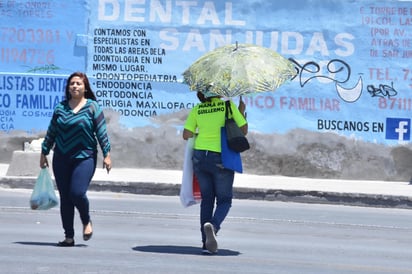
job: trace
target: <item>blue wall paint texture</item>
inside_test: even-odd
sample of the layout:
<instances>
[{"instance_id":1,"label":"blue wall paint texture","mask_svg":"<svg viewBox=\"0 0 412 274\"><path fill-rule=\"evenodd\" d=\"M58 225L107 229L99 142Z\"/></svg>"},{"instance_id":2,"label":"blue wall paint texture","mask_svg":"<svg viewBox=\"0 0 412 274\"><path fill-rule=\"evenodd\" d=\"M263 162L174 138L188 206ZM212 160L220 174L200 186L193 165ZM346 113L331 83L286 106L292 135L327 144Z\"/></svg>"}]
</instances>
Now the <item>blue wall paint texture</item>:
<instances>
[{"instance_id":1,"label":"blue wall paint texture","mask_svg":"<svg viewBox=\"0 0 412 274\"><path fill-rule=\"evenodd\" d=\"M119 115L118 124L130 130L156 125L154 119L186 112L197 103L197 98L182 81L182 72L204 53L226 44L249 43L271 48L293 62L297 72L297 76L273 92L258 93L244 98L247 106L250 132L276 136L298 131L319 134L334 133L340 137L380 145L385 148L410 145L410 115L412 108L412 27L412 7L410 1L326 1L318 0L240 1L106 0L80 1L12 1L0 0L0 121L0 131L9 134L14 131L45 132L55 104L64 98L64 88L67 76L74 71L86 71L101 106L107 110L112 109ZM183 124L175 124L177 132Z\"/></svg>"}]
</instances>

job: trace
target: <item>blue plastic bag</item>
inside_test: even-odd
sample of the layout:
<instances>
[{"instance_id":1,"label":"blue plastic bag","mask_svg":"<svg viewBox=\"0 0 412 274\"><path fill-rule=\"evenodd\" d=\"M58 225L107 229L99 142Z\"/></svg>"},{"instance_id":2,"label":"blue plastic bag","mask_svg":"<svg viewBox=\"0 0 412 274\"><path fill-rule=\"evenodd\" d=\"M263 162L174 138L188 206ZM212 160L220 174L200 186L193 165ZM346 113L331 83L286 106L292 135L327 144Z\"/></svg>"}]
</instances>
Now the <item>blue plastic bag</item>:
<instances>
[{"instance_id":1,"label":"blue plastic bag","mask_svg":"<svg viewBox=\"0 0 412 274\"><path fill-rule=\"evenodd\" d=\"M221 152L222 164L225 168L241 173L243 172L242 162L240 152L233 151L233 150L228 147L227 140L226 131L225 127L221 127Z\"/></svg>"},{"instance_id":2,"label":"blue plastic bag","mask_svg":"<svg viewBox=\"0 0 412 274\"><path fill-rule=\"evenodd\" d=\"M48 168L42 168L36 181L30 200L30 205L31 209L36 210L45 210L49 209L58 205L58 199L55 193L53 182L52 178L49 172Z\"/></svg>"}]
</instances>

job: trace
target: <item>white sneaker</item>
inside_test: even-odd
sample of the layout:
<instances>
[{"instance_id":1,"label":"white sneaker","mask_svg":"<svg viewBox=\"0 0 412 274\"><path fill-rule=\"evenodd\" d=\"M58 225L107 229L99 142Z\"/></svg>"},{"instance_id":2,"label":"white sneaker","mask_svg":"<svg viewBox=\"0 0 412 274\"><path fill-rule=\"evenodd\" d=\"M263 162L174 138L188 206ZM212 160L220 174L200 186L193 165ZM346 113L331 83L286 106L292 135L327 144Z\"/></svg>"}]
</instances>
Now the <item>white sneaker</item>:
<instances>
[{"instance_id":1,"label":"white sneaker","mask_svg":"<svg viewBox=\"0 0 412 274\"><path fill-rule=\"evenodd\" d=\"M203 226L206 237L206 239L205 246L208 251L212 253L217 253L218 248L218 244L216 238L214 226L210 222L206 222Z\"/></svg>"}]
</instances>

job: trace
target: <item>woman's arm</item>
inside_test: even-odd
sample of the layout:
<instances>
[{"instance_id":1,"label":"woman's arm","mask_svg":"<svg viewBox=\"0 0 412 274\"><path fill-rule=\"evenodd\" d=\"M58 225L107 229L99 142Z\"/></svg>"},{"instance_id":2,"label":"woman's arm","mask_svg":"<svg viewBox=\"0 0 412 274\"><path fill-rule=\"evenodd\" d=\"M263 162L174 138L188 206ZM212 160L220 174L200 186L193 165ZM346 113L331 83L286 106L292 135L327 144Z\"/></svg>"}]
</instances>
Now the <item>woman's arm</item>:
<instances>
[{"instance_id":1,"label":"woman's arm","mask_svg":"<svg viewBox=\"0 0 412 274\"><path fill-rule=\"evenodd\" d=\"M240 99L238 109L240 113L241 113L245 120L246 120L247 117L246 112L246 106L242 99L242 96L240 96ZM246 124L240 127L240 128L245 136L247 135L248 131L248 125L246 122Z\"/></svg>"},{"instance_id":2,"label":"woman's arm","mask_svg":"<svg viewBox=\"0 0 412 274\"><path fill-rule=\"evenodd\" d=\"M103 111L99 106L96 101L92 101L91 107L93 111L93 121L95 134L101 148L104 157L106 157L109 153L111 149L111 145L109 139L108 132L107 134L106 120Z\"/></svg>"},{"instance_id":3,"label":"woman's arm","mask_svg":"<svg viewBox=\"0 0 412 274\"><path fill-rule=\"evenodd\" d=\"M56 108L54 111L52 118L50 122L44 139L41 145L40 164L40 168L44 168L49 166L48 159L47 161L47 156L52 148L54 146L57 133L57 117L58 117Z\"/></svg>"}]
</instances>

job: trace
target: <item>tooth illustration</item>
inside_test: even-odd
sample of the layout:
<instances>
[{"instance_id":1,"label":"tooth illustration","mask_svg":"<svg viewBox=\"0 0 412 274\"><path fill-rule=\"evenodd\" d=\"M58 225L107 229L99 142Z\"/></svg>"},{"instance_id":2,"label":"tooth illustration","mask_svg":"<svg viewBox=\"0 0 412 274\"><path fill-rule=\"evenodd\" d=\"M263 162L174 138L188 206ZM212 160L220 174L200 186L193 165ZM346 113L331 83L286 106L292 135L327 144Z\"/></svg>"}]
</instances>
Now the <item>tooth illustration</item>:
<instances>
[{"instance_id":1,"label":"tooth illustration","mask_svg":"<svg viewBox=\"0 0 412 274\"><path fill-rule=\"evenodd\" d=\"M338 94L340 98L346 102L352 103L358 100L360 97L362 93L363 84L362 81L362 77L359 77L359 79L357 83L353 88L349 89L347 89L341 86L337 83L336 84L336 89Z\"/></svg>"}]
</instances>

